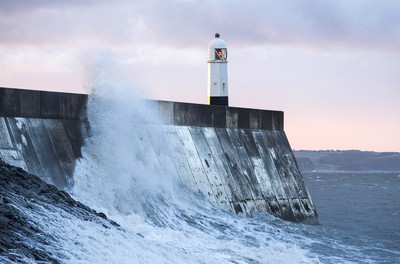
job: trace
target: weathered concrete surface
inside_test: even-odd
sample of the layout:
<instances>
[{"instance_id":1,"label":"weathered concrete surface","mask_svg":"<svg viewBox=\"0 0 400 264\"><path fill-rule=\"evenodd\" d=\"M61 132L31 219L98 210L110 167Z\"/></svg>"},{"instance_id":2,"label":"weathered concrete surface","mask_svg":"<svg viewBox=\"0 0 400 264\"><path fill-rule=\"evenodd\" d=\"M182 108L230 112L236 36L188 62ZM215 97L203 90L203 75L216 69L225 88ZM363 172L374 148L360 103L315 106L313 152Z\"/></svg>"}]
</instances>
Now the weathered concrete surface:
<instances>
[{"instance_id":1,"label":"weathered concrete surface","mask_svg":"<svg viewBox=\"0 0 400 264\"><path fill-rule=\"evenodd\" d=\"M277 111L250 109L243 108L196 104L164 101L148 101L152 108L157 110L157 111L161 117L162 124L166 124L182 126L214 127L217 128L235 128L252 129L275 130L284 131L284 115L282 111ZM146 120L145 123L151 122L151 120Z\"/></svg>"},{"instance_id":2,"label":"weathered concrete surface","mask_svg":"<svg viewBox=\"0 0 400 264\"><path fill-rule=\"evenodd\" d=\"M81 94L63 93L6 88L0 88L0 158L10 164L20 167L32 174L40 176L45 181L63 189L70 184L75 162L81 155L81 147L83 143L82 117L85 113L87 95Z\"/></svg>"},{"instance_id":3,"label":"weathered concrete surface","mask_svg":"<svg viewBox=\"0 0 400 264\"><path fill-rule=\"evenodd\" d=\"M158 110L162 120L142 120L134 129L136 143L143 157L154 156L153 165L161 171L179 176L184 184L196 191L201 192L212 203L226 210L251 215L253 211L265 211L286 220L316 224L318 220L317 213L300 172L283 128L283 112L240 108L159 101L148 101L151 108ZM66 105L62 103L55 104L50 111L34 110L46 108L42 105L52 104L45 100L30 102L32 111L20 110L25 107L21 98L25 98L31 91L11 89L0 89L0 157L6 162L23 168L60 188L68 186L74 167L74 161L80 157L80 148L83 143L81 130L82 122L78 120L82 115L87 98L83 95L46 95L42 95L60 102L60 98L69 98ZM11 101L19 102L19 107L13 109ZM63 109L70 109L67 116L63 116L65 112Z\"/></svg>"},{"instance_id":4,"label":"weathered concrete surface","mask_svg":"<svg viewBox=\"0 0 400 264\"><path fill-rule=\"evenodd\" d=\"M272 130L283 130L283 112L232 107L214 106L186 103L162 101L151 101L146 101L159 111L162 120L156 121L165 124L169 124L187 126L202 126L225 128L242 128ZM88 96L83 94L62 93L6 88L0 88L0 117L18 117L47 119L80 120L85 113ZM144 120L145 124L152 120Z\"/></svg>"},{"instance_id":5,"label":"weathered concrete surface","mask_svg":"<svg viewBox=\"0 0 400 264\"><path fill-rule=\"evenodd\" d=\"M0 158L8 163L22 168L32 174L39 176L48 183L54 184L59 188L63 189L69 185L73 174L75 161L81 156L81 147L83 144L83 139L81 129L81 122L77 120L46 119L28 118L0 117Z\"/></svg>"},{"instance_id":6,"label":"weathered concrete surface","mask_svg":"<svg viewBox=\"0 0 400 264\"><path fill-rule=\"evenodd\" d=\"M268 212L283 219L297 222L318 223L316 211L298 168L284 131L272 131L257 129L220 128L206 127L147 124L139 124L135 129L133 139L142 151L142 157L157 157L151 159L153 168L162 172L178 175L184 184L201 193L213 204L228 211L250 215L255 211L261 211Z\"/></svg>"},{"instance_id":7,"label":"weathered concrete surface","mask_svg":"<svg viewBox=\"0 0 400 264\"><path fill-rule=\"evenodd\" d=\"M47 228L43 228L47 215L55 214L56 212L60 213L60 218L67 219L76 219L98 223L100 228L115 228L119 225L109 219L102 213L98 213L81 203L74 200L66 192L60 191L52 185L47 184L36 176L27 173L21 169L4 163L0 159L0 263L61 263L64 255L57 256L60 246L60 237L55 237ZM81 242L77 239L76 243Z\"/></svg>"},{"instance_id":8,"label":"weathered concrete surface","mask_svg":"<svg viewBox=\"0 0 400 264\"><path fill-rule=\"evenodd\" d=\"M78 119L83 112L86 105L87 95L81 94L63 93L43 91L26 90L22 89L2 88L0 86L0 116L7 117L22 117L33 118L56 119Z\"/></svg>"}]
</instances>

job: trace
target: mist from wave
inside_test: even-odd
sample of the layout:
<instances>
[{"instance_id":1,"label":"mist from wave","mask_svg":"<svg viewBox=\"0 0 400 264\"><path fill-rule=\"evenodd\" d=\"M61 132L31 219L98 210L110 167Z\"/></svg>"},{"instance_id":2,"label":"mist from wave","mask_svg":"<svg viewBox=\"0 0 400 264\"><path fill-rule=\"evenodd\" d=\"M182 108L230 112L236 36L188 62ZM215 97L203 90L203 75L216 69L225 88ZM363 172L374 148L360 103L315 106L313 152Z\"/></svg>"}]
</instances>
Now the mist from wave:
<instances>
[{"instance_id":1,"label":"mist from wave","mask_svg":"<svg viewBox=\"0 0 400 264\"><path fill-rule=\"evenodd\" d=\"M213 207L200 195L182 185L178 175L169 175L153 166L155 160L142 154L147 150L139 149L135 142L139 139L136 129L144 129L139 124L144 120L159 120L157 115L133 87L122 82L113 73L108 58L103 57L94 68L90 83L91 93L89 97L87 113L90 125L90 135L86 140L82 152L82 158L77 163L74 178L74 185L72 192L76 198L97 210L105 213L112 219L122 225L118 231L105 234L99 233L94 236L93 249L82 247L82 251L97 252L98 256L107 256L107 262L120 263L280 263L318 263L314 257L309 257L306 250L302 249L295 240L283 234L279 228L268 224L268 222L281 221L265 214L252 219L227 213ZM160 148L167 147L160 138ZM102 262L100 257L93 256L94 260ZM157 126L150 126L146 129L157 129Z\"/></svg>"},{"instance_id":2,"label":"mist from wave","mask_svg":"<svg viewBox=\"0 0 400 264\"><path fill-rule=\"evenodd\" d=\"M70 263L252 263L322 263L347 263L362 258L362 254L329 236L329 230L319 227L308 226L286 222L264 213L258 213L252 218L225 212L209 204L203 196L188 189L180 182L179 175L172 175L155 165L155 158L144 154L147 149L140 149L136 143L140 138L139 134L150 130L157 135L158 126L147 126L139 125L145 120L159 120L151 105L140 99L141 95L132 86L122 82L112 71L112 66L107 57L103 57L95 63L90 81L91 93L89 97L87 113L91 131L82 149L82 158L77 162L74 177L74 185L71 191L74 197L98 211L106 213L108 217L120 224L120 229L99 229L95 225L78 223L76 230L65 237L65 246L71 253L67 258ZM158 147L163 148L167 146L160 137ZM71 245L70 241L76 241L77 237L80 241L79 245Z\"/></svg>"}]
</instances>

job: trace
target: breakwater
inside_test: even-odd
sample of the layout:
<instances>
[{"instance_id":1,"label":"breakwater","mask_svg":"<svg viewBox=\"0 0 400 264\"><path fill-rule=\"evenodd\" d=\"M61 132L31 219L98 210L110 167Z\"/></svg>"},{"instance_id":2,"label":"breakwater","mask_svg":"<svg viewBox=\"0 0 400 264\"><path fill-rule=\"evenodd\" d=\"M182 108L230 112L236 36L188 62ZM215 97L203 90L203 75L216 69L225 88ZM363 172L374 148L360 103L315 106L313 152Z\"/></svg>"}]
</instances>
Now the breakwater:
<instances>
[{"instance_id":1,"label":"breakwater","mask_svg":"<svg viewBox=\"0 0 400 264\"><path fill-rule=\"evenodd\" d=\"M314 224L318 222L316 211L302 177L283 128L284 122L284 112L161 101L147 101L150 106L158 112L161 118L156 120L142 120L135 128L135 142L142 155L153 161L151 166L178 175L184 184L195 191L199 191L212 203L225 210L251 215L255 211L265 211L283 219ZM72 182L71 177L76 159L80 157L80 149L83 144L85 135L85 109L87 95L0 88L0 157L6 162L20 167L61 188L67 188ZM161 144L166 144L164 148L157 147Z\"/></svg>"}]
</instances>

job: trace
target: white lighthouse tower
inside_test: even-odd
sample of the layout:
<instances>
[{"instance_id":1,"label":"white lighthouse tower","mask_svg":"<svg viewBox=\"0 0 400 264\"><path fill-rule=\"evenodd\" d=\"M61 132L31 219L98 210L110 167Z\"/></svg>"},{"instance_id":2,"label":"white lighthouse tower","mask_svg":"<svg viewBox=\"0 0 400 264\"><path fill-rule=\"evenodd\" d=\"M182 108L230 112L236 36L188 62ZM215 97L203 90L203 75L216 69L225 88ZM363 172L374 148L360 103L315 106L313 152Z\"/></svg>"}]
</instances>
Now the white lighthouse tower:
<instances>
[{"instance_id":1,"label":"white lighthouse tower","mask_svg":"<svg viewBox=\"0 0 400 264\"><path fill-rule=\"evenodd\" d=\"M217 105L228 106L228 88L227 65L227 50L226 46L225 41L220 38L220 34L216 33L214 39L210 42L209 47L208 74L208 103L211 105Z\"/></svg>"}]
</instances>

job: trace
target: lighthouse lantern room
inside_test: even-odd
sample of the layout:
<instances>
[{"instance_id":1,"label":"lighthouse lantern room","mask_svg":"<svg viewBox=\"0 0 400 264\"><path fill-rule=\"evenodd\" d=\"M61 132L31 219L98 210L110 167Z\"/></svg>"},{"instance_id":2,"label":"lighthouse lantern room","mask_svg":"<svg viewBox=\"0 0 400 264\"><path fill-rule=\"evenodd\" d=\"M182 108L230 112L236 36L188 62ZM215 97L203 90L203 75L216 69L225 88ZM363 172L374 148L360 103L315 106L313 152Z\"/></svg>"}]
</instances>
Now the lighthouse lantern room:
<instances>
[{"instance_id":1,"label":"lighthouse lantern room","mask_svg":"<svg viewBox=\"0 0 400 264\"><path fill-rule=\"evenodd\" d=\"M216 33L214 38L209 44L208 76L208 103L211 105L217 105L228 106L228 89L227 66L227 50L226 46L225 41L220 38L220 34Z\"/></svg>"}]
</instances>

